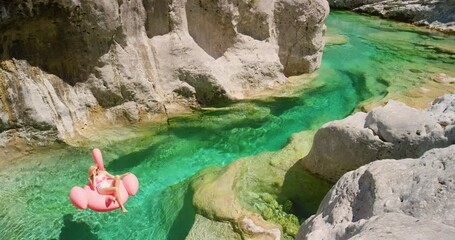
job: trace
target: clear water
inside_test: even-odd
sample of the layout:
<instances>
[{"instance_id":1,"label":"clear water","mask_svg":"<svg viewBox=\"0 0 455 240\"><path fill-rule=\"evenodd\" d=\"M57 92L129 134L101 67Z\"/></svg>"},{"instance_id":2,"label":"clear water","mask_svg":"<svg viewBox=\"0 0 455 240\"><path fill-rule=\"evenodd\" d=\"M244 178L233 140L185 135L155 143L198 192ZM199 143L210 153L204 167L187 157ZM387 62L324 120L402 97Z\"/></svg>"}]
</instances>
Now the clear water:
<instances>
[{"instance_id":1,"label":"clear water","mask_svg":"<svg viewBox=\"0 0 455 240\"><path fill-rule=\"evenodd\" d=\"M325 122L343 118L351 113L360 102L370 99L380 99L388 93L418 86L434 73L444 73L455 76L455 40L439 34L418 30L407 25L337 11L330 15L327 23L329 35L342 35L347 40L347 44L331 44L326 47L321 68L316 79L291 96L233 103L217 111L202 111L189 116L172 118L169 124L153 124L137 126L113 131L112 136L132 134L136 137L110 144L108 136L101 143L108 171L113 173L134 172L141 183L138 195L131 198L126 205L129 211L126 215L118 211L99 213L88 210L83 211L75 209L68 200L69 190L75 185L84 185L87 180L87 168L92 163L90 152L92 146L76 148L64 146L52 148L44 152L39 152L3 165L0 171L0 239L183 239L188 232L194 218L194 211L191 207L191 195L184 181L203 168L213 165L225 165L241 157L281 149L286 143L291 134L304 130L317 128Z\"/></svg>"}]
</instances>

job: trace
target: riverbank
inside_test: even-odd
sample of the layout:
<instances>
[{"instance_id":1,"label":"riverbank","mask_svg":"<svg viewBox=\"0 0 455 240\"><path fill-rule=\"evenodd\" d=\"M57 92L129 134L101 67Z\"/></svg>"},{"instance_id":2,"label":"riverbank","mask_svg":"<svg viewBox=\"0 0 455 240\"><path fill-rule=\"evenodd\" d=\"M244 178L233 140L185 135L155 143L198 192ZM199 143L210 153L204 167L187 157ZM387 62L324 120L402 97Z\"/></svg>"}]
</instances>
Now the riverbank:
<instances>
[{"instance_id":1,"label":"riverbank","mask_svg":"<svg viewBox=\"0 0 455 240\"><path fill-rule=\"evenodd\" d=\"M455 34L455 17L454 13L455 9L455 4L450 0L427 1L421 0L405 0L401 1L385 0L329 0L329 3L332 9L339 9L350 10L361 13L378 16L387 19L411 23L415 25L424 27L453 35Z\"/></svg>"}]
</instances>

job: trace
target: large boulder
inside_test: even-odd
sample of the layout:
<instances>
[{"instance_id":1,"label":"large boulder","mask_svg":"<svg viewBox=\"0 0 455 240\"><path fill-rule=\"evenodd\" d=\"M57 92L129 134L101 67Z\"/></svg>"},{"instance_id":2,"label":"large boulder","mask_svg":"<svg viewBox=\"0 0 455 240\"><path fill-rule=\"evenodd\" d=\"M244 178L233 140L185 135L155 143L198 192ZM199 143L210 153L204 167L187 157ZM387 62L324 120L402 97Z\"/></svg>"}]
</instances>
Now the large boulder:
<instances>
[{"instance_id":1,"label":"large boulder","mask_svg":"<svg viewBox=\"0 0 455 240\"><path fill-rule=\"evenodd\" d=\"M349 172L342 176L325 197L320 206L318 212L303 223L296 239L452 239L455 234L455 182L455 144L445 148L430 150L418 159L385 160L373 162L354 171Z\"/></svg>"},{"instance_id":2,"label":"large boulder","mask_svg":"<svg viewBox=\"0 0 455 240\"><path fill-rule=\"evenodd\" d=\"M417 110L395 101L389 101L386 106L375 108L368 113L359 112L345 119L327 123L318 130L315 136L312 148L309 154L300 161L304 167L314 173L330 181L334 182L346 172L376 160L389 158L398 159L410 157L419 157L429 149L447 147L455 142L455 114L454 109L455 95L445 95L434 102L432 107L427 110Z\"/></svg>"},{"instance_id":3,"label":"large boulder","mask_svg":"<svg viewBox=\"0 0 455 240\"><path fill-rule=\"evenodd\" d=\"M67 140L94 126L123 121L139 121L153 119L159 114L168 114L185 111L197 107L233 99L241 99L284 82L285 76L314 71L319 65L322 56L324 24L330 8L325 0L221 0L213 1L179 0L171 1L139 0L123 1L29 0L25 1L13 0L0 3L0 124L0 134L33 133L28 139L33 140L38 135L33 132L47 131L58 140Z\"/></svg>"}]
</instances>

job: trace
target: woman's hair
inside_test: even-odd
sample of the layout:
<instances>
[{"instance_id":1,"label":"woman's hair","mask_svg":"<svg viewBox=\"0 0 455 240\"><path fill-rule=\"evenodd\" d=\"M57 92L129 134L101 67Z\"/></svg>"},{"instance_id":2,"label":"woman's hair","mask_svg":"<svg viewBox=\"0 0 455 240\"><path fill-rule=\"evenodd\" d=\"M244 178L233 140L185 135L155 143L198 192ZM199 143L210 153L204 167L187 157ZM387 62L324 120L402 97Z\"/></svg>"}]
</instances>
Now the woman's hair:
<instances>
[{"instance_id":1,"label":"woman's hair","mask_svg":"<svg viewBox=\"0 0 455 240\"><path fill-rule=\"evenodd\" d=\"M95 165L93 165L89 167L88 174L90 176L92 176L93 171L95 171L98 167Z\"/></svg>"}]
</instances>

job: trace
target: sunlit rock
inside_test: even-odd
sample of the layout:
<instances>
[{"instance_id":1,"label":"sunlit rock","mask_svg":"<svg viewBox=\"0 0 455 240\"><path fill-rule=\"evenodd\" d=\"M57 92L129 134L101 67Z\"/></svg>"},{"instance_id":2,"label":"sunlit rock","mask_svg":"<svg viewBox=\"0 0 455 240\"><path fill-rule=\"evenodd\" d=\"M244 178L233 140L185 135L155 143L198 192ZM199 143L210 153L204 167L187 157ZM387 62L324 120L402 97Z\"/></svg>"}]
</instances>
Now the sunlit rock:
<instances>
[{"instance_id":1,"label":"sunlit rock","mask_svg":"<svg viewBox=\"0 0 455 240\"><path fill-rule=\"evenodd\" d=\"M454 143L454 123L453 119L454 111L453 106L454 102L453 95L447 95L436 100L431 108L425 111L414 109L396 101L390 101L385 107L378 107L367 113L359 112L345 119L327 123L319 129L315 136L311 151L301 162L305 168L322 177L333 182L346 172L357 168L363 165L376 160L391 158L397 159L409 157L419 157L429 149L446 147Z\"/></svg>"},{"instance_id":2,"label":"sunlit rock","mask_svg":"<svg viewBox=\"0 0 455 240\"><path fill-rule=\"evenodd\" d=\"M455 183L454 179L455 167L455 145L446 148L430 150L418 159L387 160L377 161L343 175L323 200L317 213L303 223L296 239L452 239L455 233L455 205L453 201L455 197Z\"/></svg>"}]
</instances>

